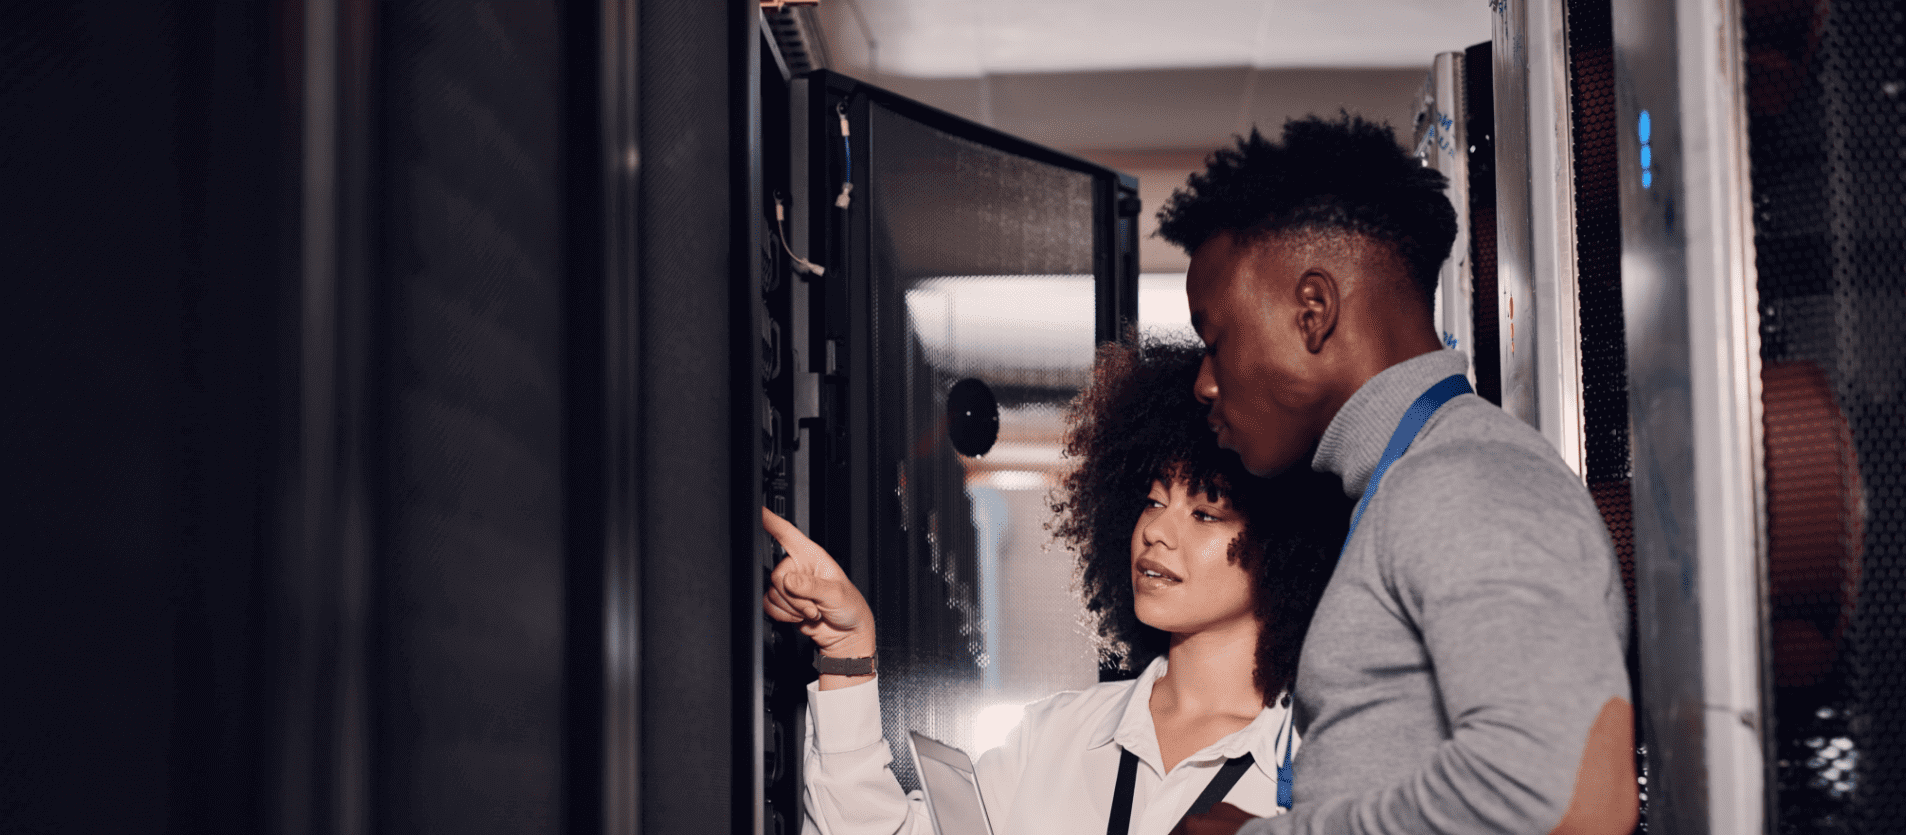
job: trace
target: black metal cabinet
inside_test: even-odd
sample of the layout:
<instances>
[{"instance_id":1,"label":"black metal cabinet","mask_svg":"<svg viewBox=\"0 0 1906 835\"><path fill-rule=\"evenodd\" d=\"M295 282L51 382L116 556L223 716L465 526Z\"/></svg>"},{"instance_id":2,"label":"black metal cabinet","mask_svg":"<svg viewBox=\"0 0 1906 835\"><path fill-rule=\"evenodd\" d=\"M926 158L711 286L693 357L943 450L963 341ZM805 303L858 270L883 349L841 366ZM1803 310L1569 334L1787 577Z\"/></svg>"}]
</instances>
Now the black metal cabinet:
<instances>
[{"instance_id":1,"label":"black metal cabinet","mask_svg":"<svg viewBox=\"0 0 1906 835\"><path fill-rule=\"evenodd\" d=\"M781 437L787 471L769 472L769 495L840 561L877 611L885 725L903 783L913 779L901 737L911 727L968 746L976 709L1011 686L1006 643L1027 647L1008 622L1016 580L1001 571L1002 554L1017 542L1008 526L1039 528L1048 514L1042 486L1056 469L1059 413L1085 380L1096 344L1115 338L1136 319L1136 180L832 72L820 71L796 77L788 86L786 180L777 170L778 91L763 89L769 184L763 211L782 240L762 257L774 267L763 341L763 362L781 361L788 373L768 383L762 438ZM770 806L794 811L809 649L791 631L775 630L767 658L768 738L780 761L768 765ZM963 431L975 438L963 453L949 437ZM978 400L947 402L957 383ZM1097 678L1091 657L1072 669ZM797 266L796 256L820 266L819 274ZM774 218L784 186L785 218Z\"/></svg>"}]
</instances>

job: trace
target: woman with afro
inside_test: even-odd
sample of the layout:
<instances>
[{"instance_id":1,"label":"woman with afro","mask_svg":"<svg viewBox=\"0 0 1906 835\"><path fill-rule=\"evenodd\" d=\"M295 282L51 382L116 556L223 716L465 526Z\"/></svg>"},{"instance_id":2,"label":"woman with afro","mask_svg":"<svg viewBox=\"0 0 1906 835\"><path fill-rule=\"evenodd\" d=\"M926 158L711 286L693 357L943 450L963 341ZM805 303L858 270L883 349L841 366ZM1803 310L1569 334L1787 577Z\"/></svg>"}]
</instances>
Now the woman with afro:
<instances>
[{"instance_id":1,"label":"woman with afro","mask_svg":"<svg viewBox=\"0 0 1906 835\"><path fill-rule=\"evenodd\" d=\"M1350 506L1335 478L1299 467L1268 481L1248 475L1234 454L1218 448L1192 391L1202 352L1192 345L1149 341L1101 348L1091 382L1070 408L1066 453L1076 462L1057 492L1053 530L1075 553L1082 601L1108 659L1137 677L1052 696L1032 704L1005 743L978 758L976 776L997 835L1064 833L1166 835L1201 795L1210 794L1254 816L1275 815L1288 806L1288 760L1295 747L1287 695L1308 624L1344 540ZM934 832L922 803L905 795L889 770L874 674L834 674L824 672L811 688L805 794L808 831L839 835ZM764 510L764 523L790 554L773 572L763 608L775 619L799 624L827 660L871 658L875 645L873 612L832 559L790 524Z\"/></svg>"}]
</instances>

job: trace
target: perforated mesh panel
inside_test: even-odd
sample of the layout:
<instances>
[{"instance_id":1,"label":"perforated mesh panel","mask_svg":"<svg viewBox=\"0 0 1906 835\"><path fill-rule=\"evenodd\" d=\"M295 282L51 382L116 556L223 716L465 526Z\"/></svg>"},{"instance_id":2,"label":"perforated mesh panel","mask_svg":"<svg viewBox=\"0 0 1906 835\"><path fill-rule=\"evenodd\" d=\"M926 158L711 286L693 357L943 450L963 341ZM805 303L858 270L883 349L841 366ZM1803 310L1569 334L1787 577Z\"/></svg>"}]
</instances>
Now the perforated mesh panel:
<instances>
[{"instance_id":1,"label":"perforated mesh panel","mask_svg":"<svg viewBox=\"0 0 1906 835\"><path fill-rule=\"evenodd\" d=\"M1058 690L1089 686L1098 676L1091 645L1065 613L1056 622L1040 613L1078 611L1069 594L1070 556L1046 547L1044 496L1058 462L1059 410L1083 384L1094 346L1094 178L979 144L875 105L870 110L868 194L873 323L873 472L878 507L873 526L872 602L878 619L884 723L902 785L916 785L904 740L910 728L975 753L987 743L975 720L989 705L1022 703ZM972 377L990 386L1000 405L999 441L982 457L962 456L949 442L946 397L954 383Z\"/></svg>"},{"instance_id":2,"label":"perforated mesh panel","mask_svg":"<svg viewBox=\"0 0 1906 835\"><path fill-rule=\"evenodd\" d=\"M1477 394L1494 404L1501 405L1501 373L1497 268L1497 223L1495 173L1495 123L1492 45L1486 42L1468 48L1465 53L1464 95L1467 118L1471 263L1475 281L1471 297L1473 317L1474 363Z\"/></svg>"},{"instance_id":3,"label":"perforated mesh panel","mask_svg":"<svg viewBox=\"0 0 1906 835\"><path fill-rule=\"evenodd\" d=\"M1630 479L1627 372L1620 270L1621 249L1612 34L1608 0L1579 0L1568 7L1577 254L1585 432L1586 479L1592 484Z\"/></svg>"},{"instance_id":4,"label":"perforated mesh panel","mask_svg":"<svg viewBox=\"0 0 1906 835\"><path fill-rule=\"evenodd\" d=\"M1576 244L1583 397L1585 480L1608 528L1619 561L1631 616L1635 609L1636 578L1632 512L1632 471L1630 454L1628 378L1621 267L1622 252L1612 19L1609 0L1572 0L1567 5ZM1641 788L1642 819L1636 831L1647 832L1645 782ZM1637 654L1629 647L1631 681L1638 675ZM1638 756L1638 771L1646 769Z\"/></svg>"},{"instance_id":5,"label":"perforated mesh panel","mask_svg":"<svg viewBox=\"0 0 1906 835\"><path fill-rule=\"evenodd\" d=\"M1768 582L1779 831L1783 833L1906 831L1906 507L1906 197L1906 63L1900 6L1888 0L1838 0L1829 3L1765 2L1746 4L1748 111L1762 344L1769 566Z\"/></svg>"}]
</instances>

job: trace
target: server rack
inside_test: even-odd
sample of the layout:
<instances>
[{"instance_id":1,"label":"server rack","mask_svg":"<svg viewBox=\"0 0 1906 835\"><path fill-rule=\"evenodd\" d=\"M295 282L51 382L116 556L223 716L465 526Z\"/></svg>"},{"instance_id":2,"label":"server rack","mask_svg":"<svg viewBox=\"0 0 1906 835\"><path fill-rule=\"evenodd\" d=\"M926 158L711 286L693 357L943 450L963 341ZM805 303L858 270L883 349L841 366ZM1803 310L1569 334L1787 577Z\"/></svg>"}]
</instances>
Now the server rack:
<instances>
[{"instance_id":1,"label":"server rack","mask_svg":"<svg viewBox=\"0 0 1906 835\"><path fill-rule=\"evenodd\" d=\"M1896 4L1857 1L1816 4L1616 2L1613 22L1621 167L1622 264L1633 424L1635 524L1648 722L1659 741L1653 822L1663 831L1894 832L1906 821L1906 677L1897 642L1906 596L1902 575L1900 472L1905 291L1901 282L1902 88L1901 20Z\"/></svg>"},{"instance_id":2,"label":"server rack","mask_svg":"<svg viewBox=\"0 0 1906 835\"><path fill-rule=\"evenodd\" d=\"M1435 55L1416 102L1410 147L1425 166L1437 169L1450 180L1446 193L1457 213L1457 235L1439 276L1432 317L1445 347L1461 351L1470 361L1469 377L1476 392L1500 405L1501 389L1495 274L1495 201L1491 43L1485 42L1463 51Z\"/></svg>"},{"instance_id":3,"label":"server rack","mask_svg":"<svg viewBox=\"0 0 1906 835\"><path fill-rule=\"evenodd\" d=\"M841 562L876 611L886 730L893 743L914 727L959 744L968 742L978 700L999 690L1003 656L999 593L1012 585L1001 573L999 513L1047 516L1042 489L993 490L975 485L1004 473L1019 429L1034 414L1042 432L1057 425L1058 408L1078 390L1096 344L1115 339L1137 320L1136 181L1125 175L968 121L837 73L816 70L769 91L765 114L771 135L784 117L788 137L784 175L770 162L765 214L774 219L776 240L762 255L770 273L763 347L782 367L761 411L770 472L767 496ZM774 629L768 644L768 781L772 826L798 825L798 765L811 651L792 630ZM1025 295L1051 291L1051 334L1064 361L1046 362L1039 344L1018 353L948 335L987 319L957 312L957 304L983 304L999 289ZM972 392L975 379L999 412L947 408L955 382ZM955 448L968 411L977 411L979 436L995 431L1003 446ZM896 769L904 784L914 779L904 744L896 744ZM1096 680L1096 659L1088 654L1076 672ZM1003 337L1039 336L1037 327Z\"/></svg>"}]
</instances>

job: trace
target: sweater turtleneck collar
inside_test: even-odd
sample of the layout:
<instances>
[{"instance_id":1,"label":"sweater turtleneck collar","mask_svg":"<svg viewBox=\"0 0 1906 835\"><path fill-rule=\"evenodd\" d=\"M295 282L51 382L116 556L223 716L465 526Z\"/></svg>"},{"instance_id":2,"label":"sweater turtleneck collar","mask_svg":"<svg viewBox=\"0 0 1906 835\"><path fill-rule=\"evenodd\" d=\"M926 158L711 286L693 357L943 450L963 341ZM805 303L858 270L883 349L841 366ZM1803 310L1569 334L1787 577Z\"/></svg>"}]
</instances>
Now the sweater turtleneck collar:
<instances>
[{"instance_id":1,"label":"sweater turtleneck collar","mask_svg":"<svg viewBox=\"0 0 1906 835\"><path fill-rule=\"evenodd\" d=\"M1427 389L1444 378L1467 371L1468 359L1457 350L1440 350L1424 354L1389 367L1367 381L1354 393L1330 422L1319 444L1312 463L1313 469L1338 475L1348 496L1355 499L1361 496L1393 433L1411 403Z\"/></svg>"}]
</instances>

